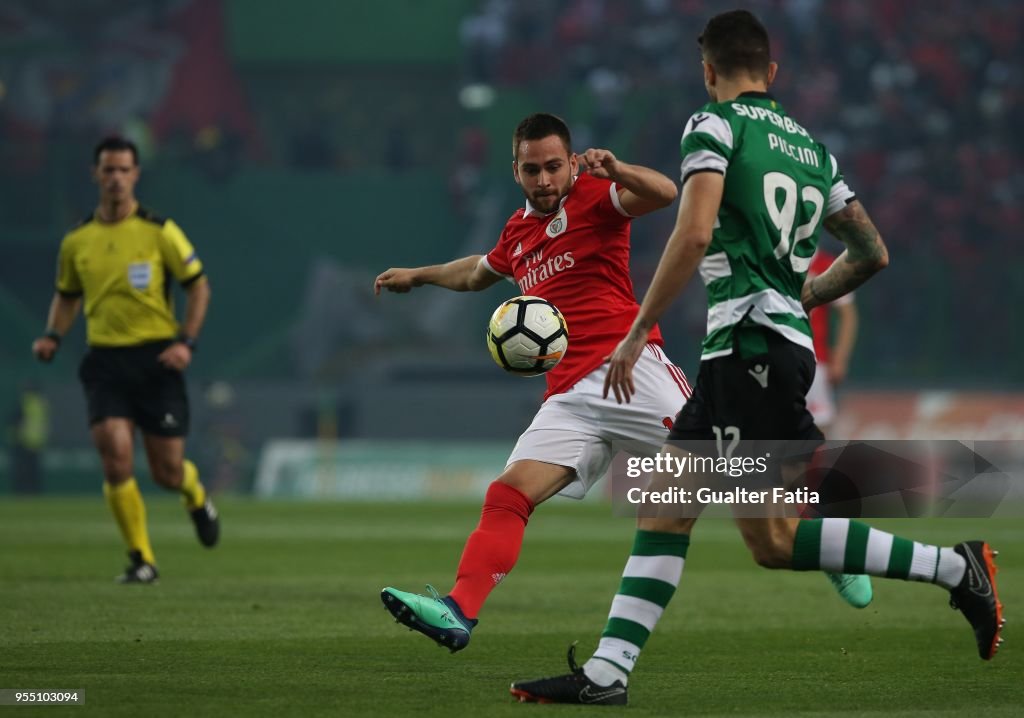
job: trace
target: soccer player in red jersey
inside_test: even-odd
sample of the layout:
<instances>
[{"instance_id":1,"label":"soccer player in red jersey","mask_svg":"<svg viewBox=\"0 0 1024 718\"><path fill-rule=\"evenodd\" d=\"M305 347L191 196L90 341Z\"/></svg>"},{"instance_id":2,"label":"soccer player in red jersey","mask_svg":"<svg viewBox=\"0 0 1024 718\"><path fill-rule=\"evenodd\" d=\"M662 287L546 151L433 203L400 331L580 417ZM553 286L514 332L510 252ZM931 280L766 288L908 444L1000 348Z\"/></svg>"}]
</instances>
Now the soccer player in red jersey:
<instances>
[{"instance_id":1,"label":"soccer player in red jersey","mask_svg":"<svg viewBox=\"0 0 1024 718\"><path fill-rule=\"evenodd\" d=\"M828 304L815 307L808 313L813 336L814 351L817 365L813 381L807 395L807 407L814 418L816 424L827 437L836 415L835 388L846 379L849 361L856 341L858 322L858 314L852 291ZM835 256L819 248L812 257L807 276L807 282L825 272L835 260ZM833 343L830 323L833 312L837 320L835 338Z\"/></svg>"},{"instance_id":2,"label":"soccer player in red jersey","mask_svg":"<svg viewBox=\"0 0 1024 718\"><path fill-rule=\"evenodd\" d=\"M375 279L375 291L407 292L426 283L457 291L481 291L504 278L516 283L522 293L542 297L555 305L564 315L572 337L567 355L547 375L545 401L511 453L504 471L486 492L480 523L466 542L454 586L448 596L425 596L388 587L381 591L384 604L398 620L456 652L467 645L478 614L489 593L516 565L527 520L535 507L557 493L579 499L604 475L612 458L612 441L635 439L655 449L663 443L668 426L691 391L682 372L664 355L659 327L653 326L635 370L637 393L630 405L602 399L608 357L639 311L629 273L631 219L670 205L678 194L674 181L651 169L623 162L607 149L589 149L580 155L573 154L569 130L562 120L548 113L525 117L513 135L513 175L527 202L509 218L495 247L488 254L471 256L436 266L388 269Z\"/></svg>"}]
</instances>

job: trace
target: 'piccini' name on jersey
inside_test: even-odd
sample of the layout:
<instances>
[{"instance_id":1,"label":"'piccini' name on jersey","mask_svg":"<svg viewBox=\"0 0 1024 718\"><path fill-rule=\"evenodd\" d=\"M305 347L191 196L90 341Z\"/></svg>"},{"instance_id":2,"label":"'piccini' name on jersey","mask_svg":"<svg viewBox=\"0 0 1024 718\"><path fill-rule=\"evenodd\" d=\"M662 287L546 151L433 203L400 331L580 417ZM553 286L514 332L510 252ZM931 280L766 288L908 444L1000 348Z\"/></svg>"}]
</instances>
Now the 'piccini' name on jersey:
<instances>
[{"instance_id":1,"label":"'piccini' name on jersey","mask_svg":"<svg viewBox=\"0 0 1024 718\"><path fill-rule=\"evenodd\" d=\"M802 163L815 167L820 167L821 163L818 155L816 151L808 147L800 147L793 144L773 133L768 133L768 141L769 149L781 152L793 159Z\"/></svg>"}]
</instances>

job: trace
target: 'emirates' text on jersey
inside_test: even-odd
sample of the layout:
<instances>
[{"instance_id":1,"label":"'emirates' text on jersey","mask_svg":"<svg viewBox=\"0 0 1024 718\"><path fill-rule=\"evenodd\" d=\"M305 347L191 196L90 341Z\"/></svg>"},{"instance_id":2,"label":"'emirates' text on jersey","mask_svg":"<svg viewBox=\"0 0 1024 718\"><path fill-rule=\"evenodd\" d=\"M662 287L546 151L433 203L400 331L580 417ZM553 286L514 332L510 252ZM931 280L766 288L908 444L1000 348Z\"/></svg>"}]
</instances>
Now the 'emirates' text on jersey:
<instances>
[{"instance_id":1,"label":"'emirates' text on jersey","mask_svg":"<svg viewBox=\"0 0 1024 718\"><path fill-rule=\"evenodd\" d=\"M569 348L561 362L547 374L548 390L545 397L564 392L600 365L629 330L639 308L634 295L629 270L631 217L622 209L614 183L582 173L557 211L544 216L530 206L516 211L508 221L495 247L483 260L491 271L514 280L524 294L542 297L556 306L565 317L569 335ZM649 335L650 341L660 345L662 338L657 325Z\"/></svg>"},{"instance_id":2,"label":"'emirates' text on jersey","mask_svg":"<svg viewBox=\"0 0 1024 718\"><path fill-rule=\"evenodd\" d=\"M724 192L711 243L699 268L708 293L708 320L701 360L729 354L734 350L734 328L742 319L771 329L812 351L811 329L799 299L810 260L815 251L822 219L840 210L854 198L837 167L836 159L766 93L750 93L726 102L706 104L688 120L681 142L681 182L696 172L713 171L725 175Z\"/></svg>"}]
</instances>

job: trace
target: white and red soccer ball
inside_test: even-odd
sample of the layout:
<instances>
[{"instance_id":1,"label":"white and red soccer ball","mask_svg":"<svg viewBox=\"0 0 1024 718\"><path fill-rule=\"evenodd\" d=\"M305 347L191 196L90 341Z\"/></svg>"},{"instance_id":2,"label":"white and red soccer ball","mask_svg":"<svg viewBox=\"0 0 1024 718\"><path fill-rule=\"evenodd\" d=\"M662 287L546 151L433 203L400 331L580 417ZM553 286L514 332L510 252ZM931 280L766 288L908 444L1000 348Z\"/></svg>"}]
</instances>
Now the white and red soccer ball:
<instances>
[{"instance_id":1,"label":"white and red soccer ball","mask_svg":"<svg viewBox=\"0 0 1024 718\"><path fill-rule=\"evenodd\" d=\"M494 361L506 371L524 376L535 376L549 371L562 359L568 347L568 334L565 319L555 306L541 298L533 296L518 296L502 303L494 312L489 322L487 332L487 345Z\"/></svg>"}]
</instances>

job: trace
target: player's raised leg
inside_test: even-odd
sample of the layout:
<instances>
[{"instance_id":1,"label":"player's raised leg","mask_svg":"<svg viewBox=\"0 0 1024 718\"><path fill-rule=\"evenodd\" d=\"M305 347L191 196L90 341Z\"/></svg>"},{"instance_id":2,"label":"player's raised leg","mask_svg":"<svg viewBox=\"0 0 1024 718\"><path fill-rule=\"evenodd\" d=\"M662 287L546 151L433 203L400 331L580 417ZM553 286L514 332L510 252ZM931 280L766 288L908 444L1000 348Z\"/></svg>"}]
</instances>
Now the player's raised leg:
<instances>
[{"instance_id":1,"label":"player's raised leg","mask_svg":"<svg viewBox=\"0 0 1024 718\"><path fill-rule=\"evenodd\" d=\"M551 497L574 479L575 471L567 467L533 460L522 460L511 463L497 480L491 484L486 494L479 524L467 539L458 568L455 586L447 596L442 597L428 585L431 595L423 595L387 587L381 593L382 601L398 622L420 632L454 652L467 647L479 612L490 593L514 567L518 559L527 522L535 506Z\"/></svg>"},{"instance_id":2,"label":"player's raised leg","mask_svg":"<svg viewBox=\"0 0 1024 718\"><path fill-rule=\"evenodd\" d=\"M143 440L154 481L166 489L178 491L182 496L185 507L194 525L198 539L204 547L214 547L219 539L219 517L213 504L199 478L198 470L194 463L184 457L184 438L177 436L159 436L144 432Z\"/></svg>"},{"instance_id":3,"label":"player's raised leg","mask_svg":"<svg viewBox=\"0 0 1024 718\"><path fill-rule=\"evenodd\" d=\"M973 628L980 657L987 660L994 656L1001 642L1000 633L1004 621L995 580L995 552L984 541L967 541L948 548L924 544L879 530L857 521L843 518L800 520L736 520L749 546L758 548L753 552L758 563L769 568L791 568L795 570L821 570L851 574L868 574L873 576L937 584L949 591L951 605L962 612Z\"/></svg>"},{"instance_id":4,"label":"player's raised leg","mask_svg":"<svg viewBox=\"0 0 1024 718\"><path fill-rule=\"evenodd\" d=\"M813 417L815 423L826 437L830 436L831 428L836 416L836 402L831 376L834 370L840 381L845 375L846 366L856 338L857 313L850 294L834 303L817 307L808 313L812 330L816 363L814 378L806 397L807 408ZM827 577L841 598L855 608L864 608L870 604L873 598L873 590L869 576L826 572ZM824 271L835 258L819 250L813 255L807 278L811 279ZM830 328L829 315L833 310L838 318L835 347L829 346Z\"/></svg>"}]
</instances>

